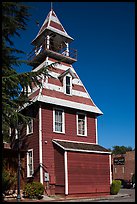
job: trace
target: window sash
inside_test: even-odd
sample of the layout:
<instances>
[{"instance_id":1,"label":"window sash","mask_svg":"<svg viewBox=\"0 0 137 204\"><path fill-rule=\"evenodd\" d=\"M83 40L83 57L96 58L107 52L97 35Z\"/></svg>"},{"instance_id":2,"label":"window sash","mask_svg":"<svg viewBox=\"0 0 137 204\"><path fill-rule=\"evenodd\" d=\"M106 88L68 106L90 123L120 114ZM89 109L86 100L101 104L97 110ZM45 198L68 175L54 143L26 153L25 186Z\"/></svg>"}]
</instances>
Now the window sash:
<instances>
[{"instance_id":1,"label":"window sash","mask_svg":"<svg viewBox=\"0 0 137 204\"><path fill-rule=\"evenodd\" d=\"M33 150L29 150L27 154L27 177L32 177L33 173Z\"/></svg>"},{"instance_id":2,"label":"window sash","mask_svg":"<svg viewBox=\"0 0 137 204\"><path fill-rule=\"evenodd\" d=\"M29 134L33 133L33 119L30 119L29 123L27 125L27 134Z\"/></svg>"},{"instance_id":3,"label":"window sash","mask_svg":"<svg viewBox=\"0 0 137 204\"><path fill-rule=\"evenodd\" d=\"M55 110L54 115L55 113L55 117L54 126L56 132L65 132L63 131L64 129L63 128L64 124L63 115L63 111L61 110Z\"/></svg>"},{"instance_id":4,"label":"window sash","mask_svg":"<svg viewBox=\"0 0 137 204\"><path fill-rule=\"evenodd\" d=\"M78 112L77 117L77 134L79 135L86 136L87 134L87 130L86 127L87 129L86 122L86 115L82 114L79 114Z\"/></svg>"},{"instance_id":5,"label":"window sash","mask_svg":"<svg viewBox=\"0 0 137 204\"><path fill-rule=\"evenodd\" d=\"M71 80L69 76L66 76L66 94L70 94L71 84L70 85L71 81Z\"/></svg>"}]
</instances>

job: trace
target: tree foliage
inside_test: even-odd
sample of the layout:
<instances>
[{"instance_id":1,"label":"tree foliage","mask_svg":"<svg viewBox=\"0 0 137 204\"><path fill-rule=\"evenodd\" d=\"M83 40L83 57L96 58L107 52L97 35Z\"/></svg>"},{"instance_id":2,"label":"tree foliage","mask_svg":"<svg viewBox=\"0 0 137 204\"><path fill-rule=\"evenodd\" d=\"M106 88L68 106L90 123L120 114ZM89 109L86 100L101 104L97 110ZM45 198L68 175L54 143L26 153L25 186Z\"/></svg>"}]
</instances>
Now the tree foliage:
<instances>
[{"instance_id":1,"label":"tree foliage","mask_svg":"<svg viewBox=\"0 0 137 204\"><path fill-rule=\"evenodd\" d=\"M128 146L129 147L123 146L113 146L113 149L111 150L113 155L114 153L115 155L120 154L124 154L129 151L132 151L132 147Z\"/></svg>"},{"instance_id":2,"label":"tree foliage","mask_svg":"<svg viewBox=\"0 0 137 204\"><path fill-rule=\"evenodd\" d=\"M27 123L29 118L23 115L21 112L17 111L20 107L22 107L24 103L29 102L28 93L28 87L32 88L32 81L36 85L40 87L42 84L39 79L44 75L48 75L48 66L44 66L39 70L35 72L31 72L17 73L15 67L23 65L20 59L19 54L24 52L15 48L13 41L13 37L21 37L19 32L22 30L26 30L27 21L29 20L28 6L24 5L20 2L2 2L2 127L3 135L7 135L8 130L9 126L13 127L17 125L17 120L23 123ZM54 66L53 63L50 67ZM22 93L21 91L22 88Z\"/></svg>"}]
</instances>

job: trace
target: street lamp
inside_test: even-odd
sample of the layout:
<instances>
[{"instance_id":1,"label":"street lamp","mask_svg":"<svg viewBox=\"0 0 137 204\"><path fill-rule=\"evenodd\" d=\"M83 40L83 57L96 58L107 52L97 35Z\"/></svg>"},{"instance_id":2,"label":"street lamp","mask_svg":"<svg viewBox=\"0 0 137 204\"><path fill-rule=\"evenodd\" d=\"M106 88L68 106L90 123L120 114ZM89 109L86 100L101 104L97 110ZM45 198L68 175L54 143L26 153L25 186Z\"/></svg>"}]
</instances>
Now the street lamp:
<instances>
[{"instance_id":1,"label":"street lamp","mask_svg":"<svg viewBox=\"0 0 137 204\"><path fill-rule=\"evenodd\" d=\"M21 168L20 153L20 134L21 124L19 124L18 123L17 128L15 131L16 138L17 140L17 144L18 158L18 169L17 174L18 172L17 177L17 202L20 202L21 198L20 191L20 172Z\"/></svg>"}]
</instances>

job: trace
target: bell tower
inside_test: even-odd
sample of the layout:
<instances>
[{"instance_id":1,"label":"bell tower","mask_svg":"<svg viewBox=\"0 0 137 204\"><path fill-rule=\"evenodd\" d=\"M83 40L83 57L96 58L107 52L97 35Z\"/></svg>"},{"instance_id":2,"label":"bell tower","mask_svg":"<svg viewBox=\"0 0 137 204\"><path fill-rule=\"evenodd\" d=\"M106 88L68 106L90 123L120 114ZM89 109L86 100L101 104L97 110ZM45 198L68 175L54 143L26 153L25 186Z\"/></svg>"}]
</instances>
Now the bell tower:
<instances>
[{"instance_id":1,"label":"bell tower","mask_svg":"<svg viewBox=\"0 0 137 204\"><path fill-rule=\"evenodd\" d=\"M77 51L69 47L69 45L73 40L73 38L69 36L60 22L58 18L52 8L51 9L46 18L37 35L31 44L35 47L34 48L30 54L29 57L29 65L33 66L33 70L34 69L38 66L44 61L48 61L48 57L52 58L58 61L67 62L65 63L71 64L77 61Z\"/></svg>"}]
</instances>

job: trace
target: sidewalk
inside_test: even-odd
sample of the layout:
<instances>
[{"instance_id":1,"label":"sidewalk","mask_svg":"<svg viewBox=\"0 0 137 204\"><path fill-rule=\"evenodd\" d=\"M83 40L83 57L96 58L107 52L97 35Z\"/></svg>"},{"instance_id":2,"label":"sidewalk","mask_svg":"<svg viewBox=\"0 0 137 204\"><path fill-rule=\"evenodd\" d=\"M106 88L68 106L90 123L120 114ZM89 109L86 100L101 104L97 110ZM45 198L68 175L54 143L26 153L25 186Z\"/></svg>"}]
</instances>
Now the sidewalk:
<instances>
[{"instance_id":1,"label":"sidewalk","mask_svg":"<svg viewBox=\"0 0 137 204\"><path fill-rule=\"evenodd\" d=\"M84 201L82 202L86 201L84 202L89 201L100 200L109 199L113 199L117 197L127 197L131 195L127 194L119 193L116 195L110 195L101 197L97 197L91 198L93 197L89 198L91 197L85 198L87 197L82 198L78 197L74 198L65 198L61 196L48 196L44 195L42 199L38 200L39 199L33 199L21 198L20 202L79 202L79 200ZM5 198L3 202L17 202L17 199L15 198Z\"/></svg>"}]
</instances>

